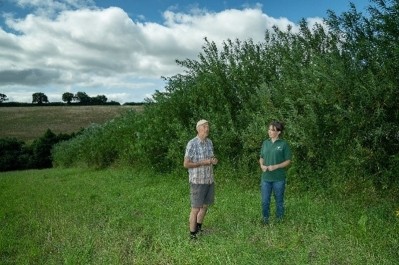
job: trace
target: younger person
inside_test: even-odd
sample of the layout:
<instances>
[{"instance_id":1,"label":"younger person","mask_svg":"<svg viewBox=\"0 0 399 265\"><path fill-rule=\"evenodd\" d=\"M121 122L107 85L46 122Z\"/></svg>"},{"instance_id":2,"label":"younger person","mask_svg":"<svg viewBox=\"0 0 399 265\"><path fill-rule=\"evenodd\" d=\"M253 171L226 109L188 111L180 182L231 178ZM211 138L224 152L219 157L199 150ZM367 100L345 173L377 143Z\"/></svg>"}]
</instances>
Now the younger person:
<instances>
[{"instance_id":1,"label":"younger person","mask_svg":"<svg viewBox=\"0 0 399 265\"><path fill-rule=\"evenodd\" d=\"M274 193L274 197L276 202L276 217L279 221L283 219L284 215L284 196L286 180L286 168L291 162L291 158L292 156L290 148L287 142L280 138L284 128L283 123L276 121L269 123L268 130L268 134L269 138L263 142L260 152L259 164L262 171L261 182L261 198L263 222L265 224L269 224L271 194Z\"/></svg>"}]
</instances>

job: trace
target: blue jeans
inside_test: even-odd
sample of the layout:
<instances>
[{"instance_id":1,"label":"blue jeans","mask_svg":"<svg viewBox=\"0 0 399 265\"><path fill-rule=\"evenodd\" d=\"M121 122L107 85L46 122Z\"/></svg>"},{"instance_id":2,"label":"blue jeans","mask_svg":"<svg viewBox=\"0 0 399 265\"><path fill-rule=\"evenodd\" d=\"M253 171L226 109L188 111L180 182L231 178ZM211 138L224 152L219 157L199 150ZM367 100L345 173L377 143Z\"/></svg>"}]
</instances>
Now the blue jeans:
<instances>
[{"instance_id":1,"label":"blue jeans","mask_svg":"<svg viewBox=\"0 0 399 265\"><path fill-rule=\"evenodd\" d=\"M274 193L274 197L276 202L276 216L277 220L281 220L283 218L284 214L284 200L285 184L285 180L281 181L277 181L271 182L263 180L261 182L261 197L263 221L266 223L270 222L269 221L270 211L270 204L272 191Z\"/></svg>"}]
</instances>

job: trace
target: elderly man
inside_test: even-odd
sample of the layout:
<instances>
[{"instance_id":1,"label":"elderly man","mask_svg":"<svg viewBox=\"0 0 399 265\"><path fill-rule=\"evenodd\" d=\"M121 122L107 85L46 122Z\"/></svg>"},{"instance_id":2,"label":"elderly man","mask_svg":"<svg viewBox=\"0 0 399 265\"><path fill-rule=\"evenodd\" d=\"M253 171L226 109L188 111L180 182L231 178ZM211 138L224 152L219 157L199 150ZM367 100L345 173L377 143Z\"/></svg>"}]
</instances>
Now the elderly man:
<instances>
[{"instance_id":1,"label":"elderly man","mask_svg":"<svg viewBox=\"0 0 399 265\"><path fill-rule=\"evenodd\" d=\"M197 233L201 231L203 222L207 211L207 207L214 202L214 184L213 165L216 165L218 161L214 156L213 145L212 141L208 138L209 132L209 124L207 120L199 120L196 126L197 136L189 141L186 147L184 162L184 167L188 169L189 175L190 190L191 210L189 219L190 239L196 239Z\"/></svg>"}]
</instances>

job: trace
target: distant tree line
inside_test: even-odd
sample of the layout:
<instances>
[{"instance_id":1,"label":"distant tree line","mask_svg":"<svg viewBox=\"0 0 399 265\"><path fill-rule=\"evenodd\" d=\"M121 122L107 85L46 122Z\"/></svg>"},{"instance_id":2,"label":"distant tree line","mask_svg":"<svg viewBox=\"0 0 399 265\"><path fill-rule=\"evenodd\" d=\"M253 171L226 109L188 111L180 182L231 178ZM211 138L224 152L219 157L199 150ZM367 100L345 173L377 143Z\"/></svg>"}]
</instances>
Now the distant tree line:
<instances>
[{"instance_id":1,"label":"distant tree line","mask_svg":"<svg viewBox=\"0 0 399 265\"><path fill-rule=\"evenodd\" d=\"M68 104L71 104L73 100L74 101L84 105L102 105L106 104L108 99L105 95L98 95L94 97L92 97L88 96L85 92L77 92L74 96L74 94L69 92L65 92L62 96L62 100Z\"/></svg>"},{"instance_id":2,"label":"distant tree line","mask_svg":"<svg viewBox=\"0 0 399 265\"><path fill-rule=\"evenodd\" d=\"M94 97L91 97L84 92L78 92L75 94L68 92L63 93L62 100L64 103L60 102L56 102L50 103L48 99L47 95L41 92L37 92L32 94L32 104L37 105L49 105L53 106L58 105L64 105L65 103L68 105L120 105L120 102L112 101L108 102L107 96L103 95L98 95ZM10 102L4 102L9 100L6 94L0 93L0 106L20 106L31 105L30 103ZM140 105L145 103L137 102L128 102L123 105Z\"/></svg>"}]
</instances>

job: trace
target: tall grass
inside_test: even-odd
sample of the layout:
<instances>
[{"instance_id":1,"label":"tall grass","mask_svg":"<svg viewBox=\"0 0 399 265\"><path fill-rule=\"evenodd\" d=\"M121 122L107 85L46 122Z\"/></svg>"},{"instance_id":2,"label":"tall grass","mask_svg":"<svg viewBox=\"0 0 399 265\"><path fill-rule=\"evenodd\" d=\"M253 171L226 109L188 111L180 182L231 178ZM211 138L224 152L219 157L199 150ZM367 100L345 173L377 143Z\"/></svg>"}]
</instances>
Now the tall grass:
<instances>
[{"instance_id":1,"label":"tall grass","mask_svg":"<svg viewBox=\"0 0 399 265\"><path fill-rule=\"evenodd\" d=\"M399 260L399 217L394 214L399 205L382 198L371 198L367 200L355 194L349 198L340 200L320 194L316 191L309 193L300 193L288 183L286 198L287 215L283 223L272 222L266 227L260 224L260 202L258 178L241 178L217 171L216 202L210 209L204 224L204 233L195 241L190 241L188 235L188 219L189 209L187 176L185 172L170 174L155 174L148 171L136 171L125 169L90 170L72 169L51 169L0 173L0 264L245 264L393 264Z\"/></svg>"}]
</instances>

